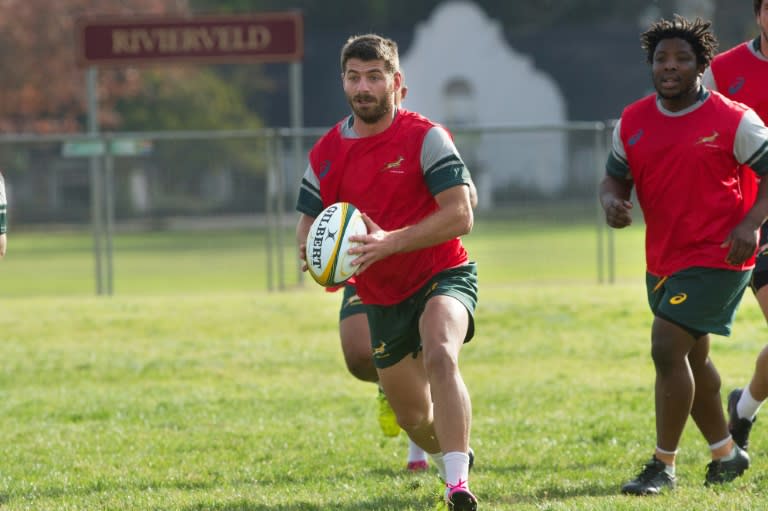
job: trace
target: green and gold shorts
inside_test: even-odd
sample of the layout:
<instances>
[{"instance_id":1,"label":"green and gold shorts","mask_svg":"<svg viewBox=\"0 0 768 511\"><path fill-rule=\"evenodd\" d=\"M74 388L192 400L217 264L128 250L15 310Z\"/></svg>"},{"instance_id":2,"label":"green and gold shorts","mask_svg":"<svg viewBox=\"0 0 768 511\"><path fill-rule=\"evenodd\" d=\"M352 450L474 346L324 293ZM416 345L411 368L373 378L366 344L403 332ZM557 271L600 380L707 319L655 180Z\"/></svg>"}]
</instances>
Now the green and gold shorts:
<instances>
[{"instance_id":1,"label":"green and gold shorts","mask_svg":"<svg viewBox=\"0 0 768 511\"><path fill-rule=\"evenodd\" d=\"M649 306L655 315L683 327L695 336L711 333L724 336L730 336L732 323L744 292L749 284L752 271L737 271L715 268L691 267L668 276L661 277L646 273L646 283Z\"/></svg>"},{"instance_id":2,"label":"green and gold shorts","mask_svg":"<svg viewBox=\"0 0 768 511\"><path fill-rule=\"evenodd\" d=\"M371 336L374 364L379 368L385 368L394 365L409 354L416 356L421 349L421 341L419 331L419 319L428 300L434 296L443 295L453 297L463 304L469 315L469 324L464 343L469 342L474 334L474 312L477 302L477 267L473 261L468 264L442 271L434 276L414 294L402 302L391 306L366 305Z\"/></svg>"},{"instance_id":3,"label":"green and gold shorts","mask_svg":"<svg viewBox=\"0 0 768 511\"><path fill-rule=\"evenodd\" d=\"M339 313L339 320L341 321L353 315L366 312L365 307L357 294L356 288L354 284L345 284Z\"/></svg>"}]
</instances>

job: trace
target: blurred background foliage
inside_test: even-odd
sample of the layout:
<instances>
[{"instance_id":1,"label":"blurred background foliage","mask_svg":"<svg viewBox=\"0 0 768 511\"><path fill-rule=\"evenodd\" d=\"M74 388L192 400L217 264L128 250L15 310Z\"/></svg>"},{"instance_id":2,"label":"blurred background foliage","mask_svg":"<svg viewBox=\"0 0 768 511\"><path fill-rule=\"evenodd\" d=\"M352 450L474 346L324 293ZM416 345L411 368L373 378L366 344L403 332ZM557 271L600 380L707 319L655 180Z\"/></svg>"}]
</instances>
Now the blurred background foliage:
<instances>
[{"instance_id":1,"label":"blurred background foliage","mask_svg":"<svg viewBox=\"0 0 768 511\"><path fill-rule=\"evenodd\" d=\"M82 16L188 15L250 13L299 9L304 15L306 35L319 32L341 34L374 31L384 33L410 33L441 4L441 0L370 0L363 2L343 0L148 0L3 0L0 12L0 133L43 133L84 131L86 114L83 69L76 66L76 20ZM99 69L99 123L104 131L195 129L241 129L263 126L264 111L271 107L271 95L286 85L264 71L264 65L177 66ZM746 28L752 25L750 2L726 0L506 0L476 0L477 4L498 22L506 35L548 31L557 39L560 27L576 25L602 25L671 14L683 4L700 3L711 11L722 47L728 47L742 39ZM204 104L213 108L199 109L189 108L190 104ZM568 41L563 41L563 51L568 51Z\"/></svg>"}]
</instances>

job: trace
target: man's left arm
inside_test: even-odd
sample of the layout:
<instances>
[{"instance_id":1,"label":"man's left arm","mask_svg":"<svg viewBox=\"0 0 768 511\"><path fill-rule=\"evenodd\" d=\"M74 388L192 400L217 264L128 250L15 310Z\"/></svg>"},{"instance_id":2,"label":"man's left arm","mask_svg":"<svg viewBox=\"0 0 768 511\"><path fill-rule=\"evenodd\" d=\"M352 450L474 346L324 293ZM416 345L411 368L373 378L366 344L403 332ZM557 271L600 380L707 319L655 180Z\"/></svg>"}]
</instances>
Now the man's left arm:
<instances>
[{"instance_id":1,"label":"man's left arm","mask_svg":"<svg viewBox=\"0 0 768 511\"><path fill-rule=\"evenodd\" d=\"M478 203L477 190L472 180L470 180L468 184L470 198L470 202L472 209L476 208Z\"/></svg>"},{"instance_id":2,"label":"man's left arm","mask_svg":"<svg viewBox=\"0 0 768 511\"><path fill-rule=\"evenodd\" d=\"M415 224L391 231L384 231L364 213L363 218L368 228L368 235L351 236L350 240L364 243L351 249L350 254L360 256L351 264L360 265L358 273L362 272L376 262L397 253L409 252L436 245L471 232L474 219L468 185L461 184L444 190L435 196L438 206L438 210Z\"/></svg>"},{"instance_id":3,"label":"man's left arm","mask_svg":"<svg viewBox=\"0 0 768 511\"><path fill-rule=\"evenodd\" d=\"M437 211L416 224L389 232L394 236L393 245L395 249L394 253L408 252L436 245L460 236L467 234L471 231L474 219L469 188L463 185L458 185L447 189L437 194L435 199L439 207Z\"/></svg>"},{"instance_id":4,"label":"man's left arm","mask_svg":"<svg viewBox=\"0 0 768 511\"><path fill-rule=\"evenodd\" d=\"M725 260L730 264L740 265L754 254L759 242L759 228L768 217L768 129L754 111L749 110L744 115L737 131L734 147L734 155L739 162L747 165L755 171L761 177L756 199L752 207L742 220L731 232L721 246L730 248Z\"/></svg>"}]
</instances>

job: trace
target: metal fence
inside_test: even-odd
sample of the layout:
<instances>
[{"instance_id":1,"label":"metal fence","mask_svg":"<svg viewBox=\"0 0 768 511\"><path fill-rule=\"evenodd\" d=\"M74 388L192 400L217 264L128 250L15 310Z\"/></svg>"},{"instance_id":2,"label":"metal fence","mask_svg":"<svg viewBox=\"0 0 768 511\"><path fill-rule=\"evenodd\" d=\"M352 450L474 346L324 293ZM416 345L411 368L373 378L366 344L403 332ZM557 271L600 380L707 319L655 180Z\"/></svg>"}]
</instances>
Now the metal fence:
<instances>
[{"instance_id":1,"label":"metal fence","mask_svg":"<svg viewBox=\"0 0 768 511\"><path fill-rule=\"evenodd\" d=\"M0 167L6 177L10 220L15 228L64 226L91 229L93 236L94 270L97 294L112 294L113 235L117 231L228 227L240 225L259 226L267 229L269 289L283 289L286 273L296 270L285 265L283 228L295 223L294 205L299 182L307 163L306 156L312 145L327 129L306 128L301 130L267 129L250 131L146 132L93 135L7 135L0 137ZM598 282L613 281L613 240L597 210L596 184L603 173L609 135L605 122L585 122L547 125L516 124L450 127L459 149L472 172L480 200L478 217L529 216L546 221L595 221L597 246L596 268Z\"/></svg>"}]
</instances>

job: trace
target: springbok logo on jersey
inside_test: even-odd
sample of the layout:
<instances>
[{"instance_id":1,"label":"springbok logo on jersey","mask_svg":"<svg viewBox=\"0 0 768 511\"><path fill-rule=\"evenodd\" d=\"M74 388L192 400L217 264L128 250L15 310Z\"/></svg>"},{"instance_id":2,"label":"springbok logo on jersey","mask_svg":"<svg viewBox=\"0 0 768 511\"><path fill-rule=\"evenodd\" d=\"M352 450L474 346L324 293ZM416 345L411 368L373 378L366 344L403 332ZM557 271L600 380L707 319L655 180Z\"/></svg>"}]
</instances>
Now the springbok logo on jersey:
<instances>
[{"instance_id":1,"label":"springbok logo on jersey","mask_svg":"<svg viewBox=\"0 0 768 511\"><path fill-rule=\"evenodd\" d=\"M697 145L702 144L708 146L715 146L715 142L718 137L719 137L719 133L715 131L714 130L712 134L708 136L704 136L700 137L696 143Z\"/></svg>"},{"instance_id":2,"label":"springbok logo on jersey","mask_svg":"<svg viewBox=\"0 0 768 511\"><path fill-rule=\"evenodd\" d=\"M404 171L400 168L405 158L401 155L399 155L398 159L394 161L387 163L381 170L381 172L404 173Z\"/></svg>"}]
</instances>

